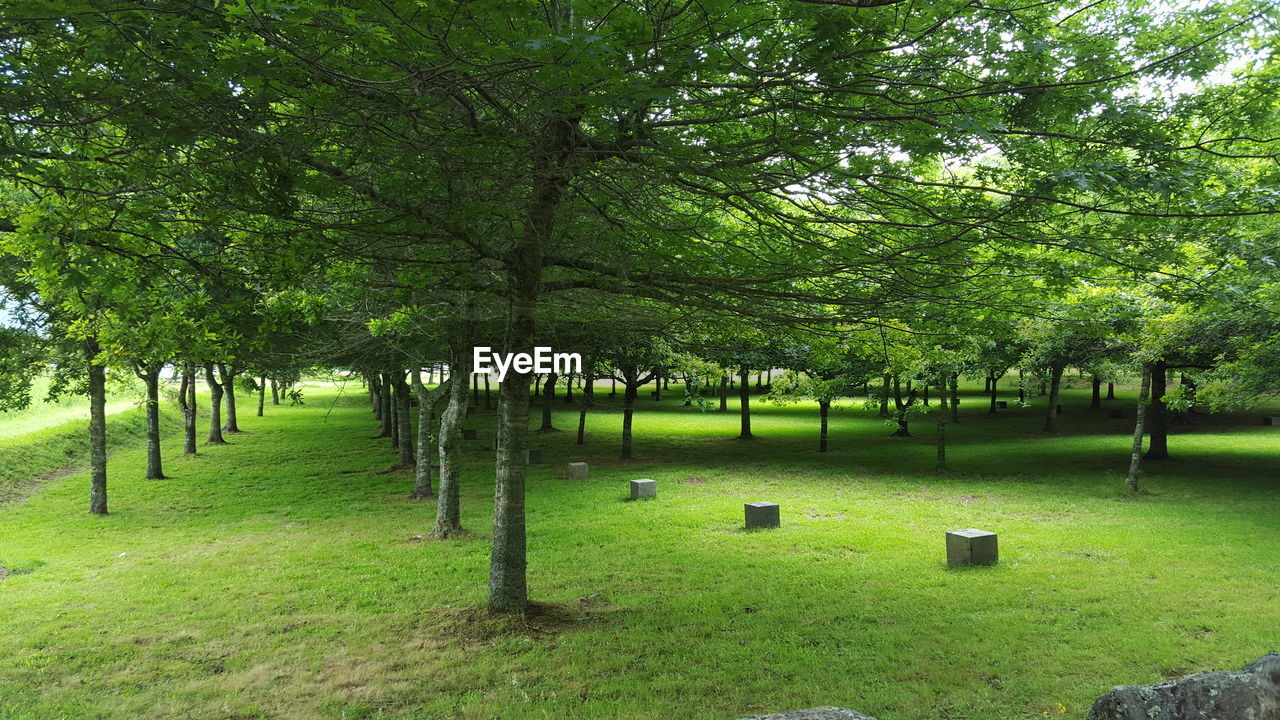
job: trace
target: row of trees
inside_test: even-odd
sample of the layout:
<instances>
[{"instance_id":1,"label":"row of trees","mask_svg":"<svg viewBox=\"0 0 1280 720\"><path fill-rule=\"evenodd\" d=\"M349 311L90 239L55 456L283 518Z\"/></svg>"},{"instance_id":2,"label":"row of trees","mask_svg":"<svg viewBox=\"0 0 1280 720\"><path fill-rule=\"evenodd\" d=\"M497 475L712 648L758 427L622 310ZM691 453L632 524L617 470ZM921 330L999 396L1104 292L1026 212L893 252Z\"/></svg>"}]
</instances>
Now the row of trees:
<instances>
[{"instance_id":1,"label":"row of trees","mask_svg":"<svg viewBox=\"0 0 1280 720\"><path fill-rule=\"evenodd\" d=\"M17 377L49 362L99 398L107 369L182 367L190 391L198 370L232 401L236 377L294 377L302 367L344 368L364 376L401 454L421 471L438 421L442 536L456 531L456 451L472 345L525 353L535 344L580 352L616 378L624 397L624 456L636 393L656 370L714 382L723 397L731 373L748 408L747 370L790 366L805 376L774 384L817 397L874 381L903 423L926 387L943 396L959 374L1045 368L1051 398L1068 366L1107 376L1104 363L1165 369L1204 364L1195 400L1231 408L1273 391L1277 116L1269 33L1277 10L1271 3L1228 2L1173 9L1134 0L1065 9L1058 4L909 3L892 0L713 0L623 3L570 0L452 3L229 0L211 5L133 0L59 3L11 0L0 20L0 157L0 250L12 335L5 335L7 374ZM500 613L526 608L524 486L531 376L511 372L497 389L498 444L488 607ZM94 488L105 488L101 403L94 403ZM442 390L418 379L418 368L449 366L455 379ZM406 421L417 399L417 450ZM774 361L781 348L795 348L796 362ZM2 384L21 396L21 379Z\"/></svg>"}]
</instances>

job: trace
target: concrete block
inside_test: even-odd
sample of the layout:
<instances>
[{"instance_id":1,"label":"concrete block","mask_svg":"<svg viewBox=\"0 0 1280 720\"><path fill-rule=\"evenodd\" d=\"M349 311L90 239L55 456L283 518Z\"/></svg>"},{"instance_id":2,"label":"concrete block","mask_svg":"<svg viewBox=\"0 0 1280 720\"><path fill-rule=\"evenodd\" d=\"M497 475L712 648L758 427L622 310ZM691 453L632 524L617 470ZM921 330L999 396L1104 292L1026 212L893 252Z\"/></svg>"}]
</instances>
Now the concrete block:
<instances>
[{"instance_id":1,"label":"concrete block","mask_svg":"<svg viewBox=\"0 0 1280 720\"><path fill-rule=\"evenodd\" d=\"M588 464L583 462L568 463L569 479L588 479Z\"/></svg>"},{"instance_id":2,"label":"concrete block","mask_svg":"<svg viewBox=\"0 0 1280 720\"><path fill-rule=\"evenodd\" d=\"M632 500L656 497L656 481L652 479L634 479L630 481L630 495Z\"/></svg>"},{"instance_id":3,"label":"concrete block","mask_svg":"<svg viewBox=\"0 0 1280 720\"><path fill-rule=\"evenodd\" d=\"M1263 425L1270 426L1280 426L1280 417L1271 416L1273 417L1263 417Z\"/></svg>"},{"instance_id":4,"label":"concrete block","mask_svg":"<svg viewBox=\"0 0 1280 720\"><path fill-rule=\"evenodd\" d=\"M477 440L477 431L474 429L463 429L463 440Z\"/></svg>"},{"instance_id":5,"label":"concrete block","mask_svg":"<svg viewBox=\"0 0 1280 720\"><path fill-rule=\"evenodd\" d=\"M995 564L998 560L997 534L990 532L971 528L946 532L946 543L947 561L949 566L988 565Z\"/></svg>"},{"instance_id":6,"label":"concrete block","mask_svg":"<svg viewBox=\"0 0 1280 720\"><path fill-rule=\"evenodd\" d=\"M996 401L996 407L1000 409L1008 409L1008 401Z\"/></svg>"},{"instance_id":7,"label":"concrete block","mask_svg":"<svg viewBox=\"0 0 1280 720\"><path fill-rule=\"evenodd\" d=\"M526 460L527 464L540 464L542 461L542 449L532 448L534 449L527 449L527 453Z\"/></svg>"},{"instance_id":8,"label":"concrete block","mask_svg":"<svg viewBox=\"0 0 1280 720\"><path fill-rule=\"evenodd\" d=\"M745 504L745 528L767 528L780 526L780 508L778 504L764 501L759 501Z\"/></svg>"}]
</instances>

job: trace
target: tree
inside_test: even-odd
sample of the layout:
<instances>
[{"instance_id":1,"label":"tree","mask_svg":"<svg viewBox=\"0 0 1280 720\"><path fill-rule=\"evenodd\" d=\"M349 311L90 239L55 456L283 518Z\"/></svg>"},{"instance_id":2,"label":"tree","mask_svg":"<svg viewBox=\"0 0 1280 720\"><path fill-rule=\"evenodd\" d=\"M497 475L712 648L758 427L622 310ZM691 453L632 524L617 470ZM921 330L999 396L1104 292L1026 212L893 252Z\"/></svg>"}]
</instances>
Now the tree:
<instances>
[{"instance_id":1,"label":"tree","mask_svg":"<svg viewBox=\"0 0 1280 720\"><path fill-rule=\"evenodd\" d=\"M820 423L818 452L828 452L828 419L832 403L842 398L854 396L860 386L880 373L880 365L859 357L847 346L835 341L812 345L800 354L803 358L801 369L788 370L772 379L769 401L782 404L808 399L818 402Z\"/></svg>"}]
</instances>

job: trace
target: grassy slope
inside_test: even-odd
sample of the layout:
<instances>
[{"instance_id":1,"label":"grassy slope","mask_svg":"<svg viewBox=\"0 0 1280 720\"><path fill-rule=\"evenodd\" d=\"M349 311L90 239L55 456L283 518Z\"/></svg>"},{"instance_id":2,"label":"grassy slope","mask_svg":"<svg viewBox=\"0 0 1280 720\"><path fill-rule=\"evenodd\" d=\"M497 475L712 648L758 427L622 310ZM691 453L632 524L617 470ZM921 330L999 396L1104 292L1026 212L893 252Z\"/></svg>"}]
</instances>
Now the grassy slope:
<instances>
[{"instance_id":1,"label":"grassy slope","mask_svg":"<svg viewBox=\"0 0 1280 720\"><path fill-rule=\"evenodd\" d=\"M1077 719L1106 687L1199 669L1235 667L1280 644L1279 484L1274 475L1280 432L1245 419L1198 419L1170 439L1176 459L1150 472L1148 494L1132 500L1120 492L1128 423L1085 411L1083 394L1069 395L1061 436L1040 436L1038 408L989 419L969 400L962 423L951 427L953 474L932 474L931 426L919 424L920 439L891 439L881 422L856 409L834 415L832 454L816 454L814 408L757 406L757 441L735 441L736 417L644 402L636 420L638 460L626 466L615 461L618 414L595 414L587 447L575 449L571 432L537 436L548 463L531 469L529 504L532 594L553 610L526 623L491 621L482 615L491 493L491 413L478 414L464 489L464 522L476 536L450 544L410 539L429 529L434 506L406 501L409 478L377 472L393 461L360 398L309 393L307 407L270 409L262 420L245 413L235 444L181 459L171 431L167 482L144 482L141 450L112 457L112 516L97 519L84 511L88 480L82 475L51 484L25 503L0 511L0 564L29 571L0 583L0 717L358 718L720 718L821 704L847 705L887 720L1032 718L1049 712ZM1001 532L1002 564L993 568L946 570L942 531L971 525ZM743 501L780 501L784 527L772 532L741 531ZM623 503L628 478L656 477L659 498ZM563 478L565 461L590 460L590 481Z\"/></svg>"},{"instance_id":2,"label":"grassy slope","mask_svg":"<svg viewBox=\"0 0 1280 720\"><path fill-rule=\"evenodd\" d=\"M50 478L70 470L88 465L89 443L86 420L66 422L55 426L45 426L19 435L0 438L0 504L21 500ZM107 416L108 452L113 453L125 449L132 451L141 442L145 442L145 412L142 408L127 409L131 403ZM164 412L161 418L169 429L179 427L172 412Z\"/></svg>"},{"instance_id":3,"label":"grassy slope","mask_svg":"<svg viewBox=\"0 0 1280 720\"><path fill-rule=\"evenodd\" d=\"M45 400L50 382L48 377L36 378L32 391L33 402L29 407L18 411L0 412L0 440L5 440L37 431L78 421L87 422L89 415L89 404L87 396L68 394L52 402ZM109 415L124 411L137 406L143 395L142 382L132 377L118 378L108 386L108 404L106 410Z\"/></svg>"}]
</instances>

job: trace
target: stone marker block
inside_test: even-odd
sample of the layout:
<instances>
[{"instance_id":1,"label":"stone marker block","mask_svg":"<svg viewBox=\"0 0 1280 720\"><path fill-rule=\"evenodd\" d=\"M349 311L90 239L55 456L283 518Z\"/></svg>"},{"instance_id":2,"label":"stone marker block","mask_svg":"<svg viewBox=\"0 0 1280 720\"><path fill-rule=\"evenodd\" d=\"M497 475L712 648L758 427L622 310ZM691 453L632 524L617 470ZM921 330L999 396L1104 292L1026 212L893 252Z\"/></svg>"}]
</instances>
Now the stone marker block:
<instances>
[{"instance_id":1,"label":"stone marker block","mask_svg":"<svg viewBox=\"0 0 1280 720\"><path fill-rule=\"evenodd\" d=\"M776 503L759 501L745 504L745 528L767 528L780 526L780 506Z\"/></svg>"},{"instance_id":2,"label":"stone marker block","mask_svg":"<svg viewBox=\"0 0 1280 720\"><path fill-rule=\"evenodd\" d=\"M946 543L947 561L949 566L988 565L995 564L998 559L997 534L973 528L946 532Z\"/></svg>"},{"instance_id":3,"label":"stone marker block","mask_svg":"<svg viewBox=\"0 0 1280 720\"><path fill-rule=\"evenodd\" d=\"M474 429L463 429L463 440L477 440L477 431Z\"/></svg>"},{"instance_id":4,"label":"stone marker block","mask_svg":"<svg viewBox=\"0 0 1280 720\"><path fill-rule=\"evenodd\" d=\"M540 464L542 461L542 449L527 449L527 454L526 458L527 464Z\"/></svg>"},{"instance_id":5,"label":"stone marker block","mask_svg":"<svg viewBox=\"0 0 1280 720\"><path fill-rule=\"evenodd\" d=\"M583 462L568 463L569 477L571 479L588 479L588 464Z\"/></svg>"},{"instance_id":6,"label":"stone marker block","mask_svg":"<svg viewBox=\"0 0 1280 720\"><path fill-rule=\"evenodd\" d=\"M652 399L659 399L661 395L660 391L651 391L650 394Z\"/></svg>"},{"instance_id":7,"label":"stone marker block","mask_svg":"<svg viewBox=\"0 0 1280 720\"><path fill-rule=\"evenodd\" d=\"M656 497L656 481L652 479L635 479L630 481L630 495L632 500Z\"/></svg>"},{"instance_id":8,"label":"stone marker block","mask_svg":"<svg viewBox=\"0 0 1280 720\"><path fill-rule=\"evenodd\" d=\"M1263 424L1267 426L1280 426L1280 417L1263 417Z\"/></svg>"},{"instance_id":9,"label":"stone marker block","mask_svg":"<svg viewBox=\"0 0 1280 720\"><path fill-rule=\"evenodd\" d=\"M996 401L996 407L1002 409L1008 409L1008 401Z\"/></svg>"}]
</instances>

